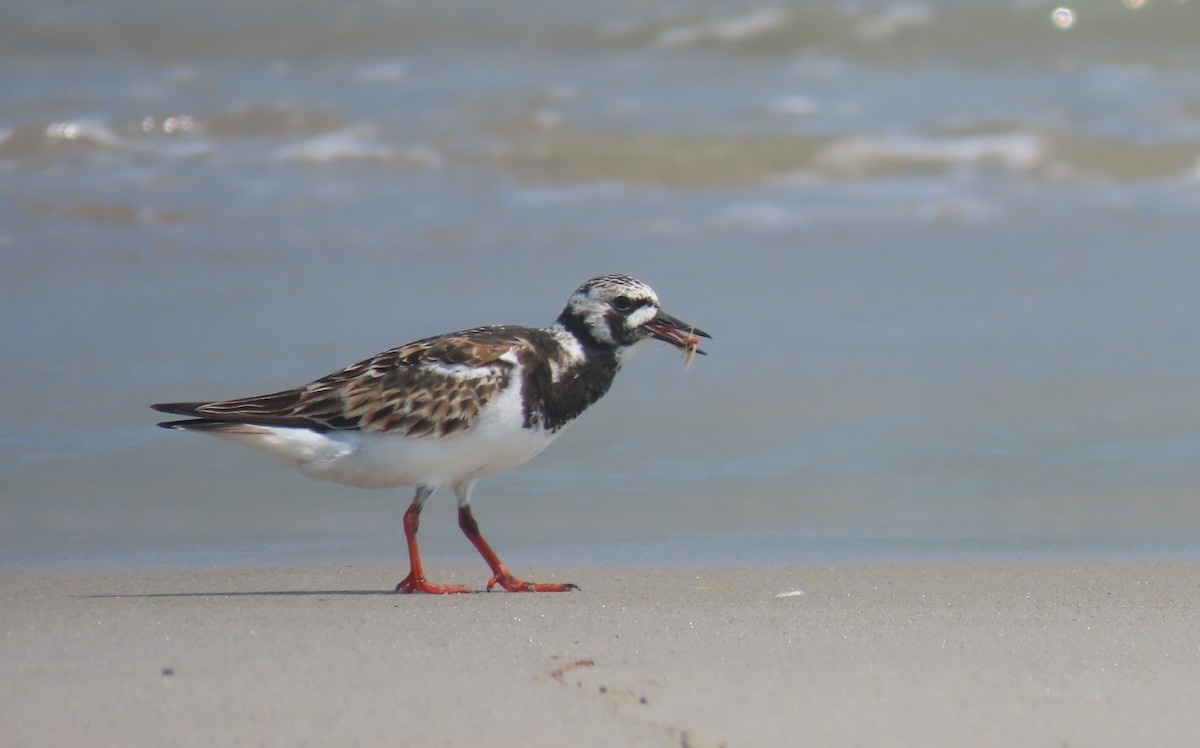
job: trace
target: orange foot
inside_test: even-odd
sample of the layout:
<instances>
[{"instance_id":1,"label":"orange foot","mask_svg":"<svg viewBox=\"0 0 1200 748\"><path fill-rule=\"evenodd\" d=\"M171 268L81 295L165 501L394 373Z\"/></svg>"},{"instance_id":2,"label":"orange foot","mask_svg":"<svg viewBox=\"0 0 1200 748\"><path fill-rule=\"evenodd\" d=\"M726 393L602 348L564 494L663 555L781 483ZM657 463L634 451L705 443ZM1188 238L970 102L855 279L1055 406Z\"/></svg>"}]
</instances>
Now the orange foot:
<instances>
[{"instance_id":1,"label":"orange foot","mask_svg":"<svg viewBox=\"0 0 1200 748\"><path fill-rule=\"evenodd\" d=\"M492 577L487 586L487 591L491 592L494 586L499 585L509 592L560 592L575 591L580 589L577 585L569 583L537 583L524 581L509 574L504 574Z\"/></svg>"},{"instance_id":2,"label":"orange foot","mask_svg":"<svg viewBox=\"0 0 1200 748\"><path fill-rule=\"evenodd\" d=\"M396 585L396 592L403 593L453 594L474 592L474 591L462 585L439 585L430 583L422 577L413 577L412 573Z\"/></svg>"}]
</instances>

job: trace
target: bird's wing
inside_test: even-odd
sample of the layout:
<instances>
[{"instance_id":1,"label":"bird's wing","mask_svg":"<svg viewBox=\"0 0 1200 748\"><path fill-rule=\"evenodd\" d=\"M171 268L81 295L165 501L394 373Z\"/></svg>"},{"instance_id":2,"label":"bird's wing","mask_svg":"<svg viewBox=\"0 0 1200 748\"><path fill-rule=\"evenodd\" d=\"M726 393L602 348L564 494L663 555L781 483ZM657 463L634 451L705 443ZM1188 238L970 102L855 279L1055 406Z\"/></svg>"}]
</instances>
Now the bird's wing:
<instances>
[{"instance_id":1,"label":"bird's wing","mask_svg":"<svg viewBox=\"0 0 1200 748\"><path fill-rule=\"evenodd\" d=\"M165 403L151 406L157 410L209 421L294 426L332 430L358 430L419 436L445 436L471 427L486 403L508 384L515 372L517 350L532 346L523 328L479 328L427 339L391 349L301 387L263 395L216 402Z\"/></svg>"}]
</instances>

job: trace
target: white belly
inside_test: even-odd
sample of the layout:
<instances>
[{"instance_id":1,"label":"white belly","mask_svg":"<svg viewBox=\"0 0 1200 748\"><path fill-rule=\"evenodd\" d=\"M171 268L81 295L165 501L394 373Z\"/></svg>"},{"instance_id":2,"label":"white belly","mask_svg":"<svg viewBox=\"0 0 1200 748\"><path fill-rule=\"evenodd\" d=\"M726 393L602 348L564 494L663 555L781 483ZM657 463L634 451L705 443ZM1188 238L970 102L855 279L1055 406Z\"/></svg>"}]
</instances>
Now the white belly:
<instances>
[{"instance_id":1,"label":"white belly","mask_svg":"<svg viewBox=\"0 0 1200 748\"><path fill-rule=\"evenodd\" d=\"M518 387L496 397L481 413L471 428L445 437L418 437L351 430L316 432L304 428L265 426L206 432L259 450L314 479L365 488L380 488L413 485L439 486L463 483L513 468L531 459L544 449L561 433L522 428Z\"/></svg>"}]
</instances>

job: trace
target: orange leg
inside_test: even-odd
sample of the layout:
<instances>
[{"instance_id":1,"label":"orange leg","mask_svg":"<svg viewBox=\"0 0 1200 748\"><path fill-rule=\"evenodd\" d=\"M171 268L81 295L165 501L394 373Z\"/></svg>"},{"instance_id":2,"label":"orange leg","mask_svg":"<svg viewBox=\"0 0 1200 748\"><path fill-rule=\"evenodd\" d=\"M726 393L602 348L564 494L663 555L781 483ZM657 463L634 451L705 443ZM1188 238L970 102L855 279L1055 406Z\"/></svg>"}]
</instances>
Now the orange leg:
<instances>
[{"instance_id":1,"label":"orange leg","mask_svg":"<svg viewBox=\"0 0 1200 748\"><path fill-rule=\"evenodd\" d=\"M488 564L494 575L487 585L487 590L491 591L494 586L499 585L509 592L558 592L578 590L578 586L570 583L536 583L524 581L513 576L482 536L468 504L459 506L459 526Z\"/></svg>"},{"instance_id":2,"label":"orange leg","mask_svg":"<svg viewBox=\"0 0 1200 748\"><path fill-rule=\"evenodd\" d=\"M473 591L466 587L458 585L438 585L429 583L426 579L417 539L417 534L419 527L419 518L424 502L432 493L431 489L419 487L413 501L404 514L404 527L410 560L410 574L395 586L397 592L410 593L419 592L435 594L467 593Z\"/></svg>"}]
</instances>

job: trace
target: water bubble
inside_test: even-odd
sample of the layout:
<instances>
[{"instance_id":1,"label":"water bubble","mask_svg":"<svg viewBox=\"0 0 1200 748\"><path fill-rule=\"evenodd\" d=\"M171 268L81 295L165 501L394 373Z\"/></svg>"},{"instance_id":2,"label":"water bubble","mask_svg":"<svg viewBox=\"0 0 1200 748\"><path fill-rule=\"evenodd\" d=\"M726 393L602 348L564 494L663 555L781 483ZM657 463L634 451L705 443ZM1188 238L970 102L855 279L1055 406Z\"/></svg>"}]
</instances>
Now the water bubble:
<instances>
[{"instance_id":1,"label":"water bubble","mask_svg":"<svg viewBox=\"0 0 1200 748\"><path fill-rule=\"evenodd\" d=\"M1052 12L1051 17L1052 22L1060 29L1069 29L1075 24L1076 18L1075 13L1072 9L1065 7L1059 7Z\"/></svg>"},{"instance_id":2,"label":"water bubble","mask_svg":"<svg viewBox=\"0 0 1200 748\"><path fill-rule=\"evenodd\" d=\"M74 123L52 123L46 127L46 136L54 139L73 140L77 138L79 134L79 127Z\"/></svg>"},{"instance_id":3,"label":"water bubble","mask_svg":"<svg viewBox=\"0 0 1200 748\"><path fill-rule=\"evenodd\" d=\"M192 116L188 115L182 115L180 116L172 116L167 118L163 121L162 128L164 133L186 132L194 127L194 120Z\"/></svg>"}]
</instances>

